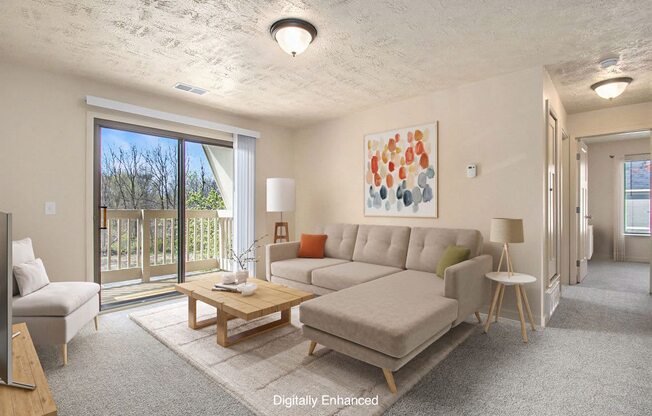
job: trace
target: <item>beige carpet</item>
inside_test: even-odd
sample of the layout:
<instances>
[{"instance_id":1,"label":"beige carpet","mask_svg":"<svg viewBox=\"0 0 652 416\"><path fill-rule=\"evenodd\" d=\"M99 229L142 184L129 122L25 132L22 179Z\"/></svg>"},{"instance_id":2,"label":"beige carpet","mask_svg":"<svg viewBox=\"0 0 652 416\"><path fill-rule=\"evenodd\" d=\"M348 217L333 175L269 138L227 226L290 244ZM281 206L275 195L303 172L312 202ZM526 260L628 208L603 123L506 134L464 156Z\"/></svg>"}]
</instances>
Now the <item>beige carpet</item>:
<instances>
[{"instance_id":1,"label":"beige carpet","mask_svg":"<svg viewBox=\"0 0 652 416\"><path fill-rule=\"evenodd\" d=\"M303 415L307 413L318 415L379 415L412 387L455 348L471 334L476 325L462 323L432 345L395 374L395 378L399 392L395 395L390 393L380 369L319 346L312 357L307 355L308 342L302 338L297 308L292 309L292 325L277 329L228 348L217 345L214 325L195 331L187 327L187 302L183 301L129 314L131 319L176 353L207 374L257 414L269 415L280 413L287 415ZM276 314L256 321L247 322L237 319L229 322L230 334L278 318ZM346 404L347 398L377 398L378 405L360 404ZM198 302L199 319L208 318L215 313L213 308ZM338 403L322 403L323 394L334 400L340 399ZM314 406L299 401L308 398L318 401Z\"/></svg>"}]
</instances>

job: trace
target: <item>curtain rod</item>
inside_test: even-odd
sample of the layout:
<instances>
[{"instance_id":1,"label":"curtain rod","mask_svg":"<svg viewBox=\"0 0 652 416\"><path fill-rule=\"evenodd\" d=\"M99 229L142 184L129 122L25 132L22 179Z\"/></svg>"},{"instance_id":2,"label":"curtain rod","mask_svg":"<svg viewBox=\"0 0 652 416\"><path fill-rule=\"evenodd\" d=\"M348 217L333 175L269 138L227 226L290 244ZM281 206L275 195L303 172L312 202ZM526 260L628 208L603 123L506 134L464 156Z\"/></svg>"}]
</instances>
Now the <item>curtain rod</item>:
<instances>
[{"instance_id":1,"label":"curtain rod","mask_svg":"<svg viewBox=\"0 0 652 416\"><path fill-rule=\"evenodd\" d=\"M260 139L260 132L219 123L197 118L166 112L130 104L99 97L88 95L85 99L87 105L112 110L138 115L161 120L212 130L222 132L230 133L236 135L242 135Z\"/></svg>"}]
</instances>

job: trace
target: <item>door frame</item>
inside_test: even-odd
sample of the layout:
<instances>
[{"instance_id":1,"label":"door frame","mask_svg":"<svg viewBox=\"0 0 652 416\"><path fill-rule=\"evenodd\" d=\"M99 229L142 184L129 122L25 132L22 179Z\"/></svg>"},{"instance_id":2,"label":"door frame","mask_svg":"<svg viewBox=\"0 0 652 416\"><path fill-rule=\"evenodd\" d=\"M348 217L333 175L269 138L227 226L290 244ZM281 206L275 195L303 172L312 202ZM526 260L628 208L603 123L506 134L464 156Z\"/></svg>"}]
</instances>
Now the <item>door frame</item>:
<instances>
[{"instance_id":1,"label":"door frame","mask_svg":"<svg viewBox=\"0 0 652 416\"><path fill-rule=\"evenodd\" d=\"M588 185L584 210L582 210L582 193L581 154L586 147L586 165L587 175L586 180L588 184L588 147L582 138L578 138L576 147L577 149L575 162L577 175L575 198L576 203L575 208L575 230L576 258L574 264L575 273L573 275L573 284L579 284L583 278L581 278L582 266L583 258L580 257L584 254L582 249L587 250L586 241L582 242L582 226L588 214ZM588 256L587 256L585 268L588 267ZM584 231L588 233L588 229ZM584 238L588 237L584 234Z\"/></svg>"},{"instance_id":2,"label":"door frame","mask_svg":"<svg viewBox=\"0 0 652 416\"><path fill-rule=\"evenodd\" d=\"M560 120L556 112L550 104L549 100L546 100L545 148L546 155L545 159L546 163L545 222L545 280L543 283L543 289L544 293L553 286L556 282L561 281L562 267L562 220L563 216L562 207L563 194L561 177L562 167L561 168L562 130ZM551 117L554 121L555 127L552 152L554 156L554 190L550 189L550 163L549 152L550 138L548 132L549 120ZM557 271L551 278L549 267L549 261L551 236L549 230L551 226L556 229L555 244L555 258ZM556 214L551 221L550 206L551 192L555 193L554 207Z\"/></svg>"},{"instance_id":3,"label":"door frame","mask_svg":"<svg viewBox=\"0 0 652 416\"><path fill-rule=\"evenodd\" d=\"M577 247L579 238L577 216L571 214L570 217L571 220L570 229L571 234L569 247L570 253L571 269L576 271L569 276L569 284L574 285L578 283L577 272L577 267L572 267L572 264L576 264L579 258L579 254ZM650 153L652 154L652 127L640 127L638 128L634 126L633 128L602 133L585 135L577 137L572 137L575 144L575 148L571 150L571 157L574 149L576 154L578 149L577 144L584 139L588 139L607 135L627 133L646 130L650 131ZM575 187L574 192L570 192L572 200L570 206L573 211L578 205L578 195L579 173L576 167L571 170L570 182ZM649 287L648 291L652 296L652 244L650 244L650 262ZM651 193L650 202L652 207L652 195ZM651 225L652 223L652 209L651 211ZM576 165L571 162L571 166Z\"/></svg>"},{"instance_id":4,"label":"door frame","mask_svg":"<svg viewBox=\"0 0 652 416\"><path fill-rule=\"evenodd\" d=\"M177 219L178 223L177 232L178 245L177 250L177 282L185 282L185 253L181 252L186 247L185 234L186 202L185 193L186 178L185 169L185 146L188 142L233 148L233 142L163 129L114 120L95 116L93 120L93 133L92 142L93 154L91 167L92 173L92 259L93 281L101 286L101 234L100 223L101 219L99 214L101 199L101 128L107 128L177 140L177 163L178 199L177 208L178 214ZM171 293L149 297L132 301L117 302L108 307L102 305L100 295L100 310L106 310L172 296L176 296L175 291Z\"/></svg>"}]
</instances>

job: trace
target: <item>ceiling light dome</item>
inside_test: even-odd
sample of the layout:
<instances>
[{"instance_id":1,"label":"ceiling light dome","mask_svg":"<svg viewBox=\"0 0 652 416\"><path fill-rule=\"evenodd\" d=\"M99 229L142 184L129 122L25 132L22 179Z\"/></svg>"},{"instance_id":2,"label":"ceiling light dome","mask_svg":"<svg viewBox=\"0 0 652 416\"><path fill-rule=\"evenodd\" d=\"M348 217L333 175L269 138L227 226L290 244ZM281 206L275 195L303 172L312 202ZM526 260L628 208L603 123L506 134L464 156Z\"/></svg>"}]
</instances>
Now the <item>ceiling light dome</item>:
<instances>
[{"instance_id":1,"label":"ceiling light dome","mask_svg":"<svg viewBox=\"0 0 652 416\"><path fill-rule=\"evenodd\" d=\"M623 93L626 88L633 80L632 78L628 77L618 77L620 78L615 78L601 81L590 86L601 98L610 100L617 97Z\"/></svg>"},{"instance_id":2,"label":"ceiling light dome","mask_svg":"<svg viewBox=\"0 0 652 416\"><path fill-rule=\"evenodd\" d=\"M279 45L286 53L290 54L294 57L298 54L304 52L317 35L317 29L310 23L300 19L292 18L288 18L277 21L271 26L270 31L272 38L276 40Z\"/></svg>"}]
</instances>

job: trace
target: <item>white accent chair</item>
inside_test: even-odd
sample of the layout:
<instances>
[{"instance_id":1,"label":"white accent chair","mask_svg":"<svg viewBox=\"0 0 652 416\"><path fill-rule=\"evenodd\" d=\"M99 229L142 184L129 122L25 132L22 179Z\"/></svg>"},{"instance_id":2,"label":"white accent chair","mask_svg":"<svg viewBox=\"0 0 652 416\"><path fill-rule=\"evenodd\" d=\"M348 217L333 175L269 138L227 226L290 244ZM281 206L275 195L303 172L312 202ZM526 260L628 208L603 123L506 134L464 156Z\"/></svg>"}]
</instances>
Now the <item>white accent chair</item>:
<instances>
[{"instance_id":1,"label":"white accent chair","mask_svg":"<svg viewBox=\"0 0 652 416\"><path fill-rule=\"evenodd\" d=\"M78 332L85 325L93 319L95 322L95 329L100 329L98 320L100 301L99 293L101 288L98 284L89 282L52 282L40 289L25 296L21 296L15 278L13 284L13 298L12 305L13 323L26 323L34 343L42 345L61 345L64 366L68 363L67 344ZM35 259L31 239L24 239L13 243L12 248L13 252L12 259L15 266Z\"/></svg>"}]
</instances>

